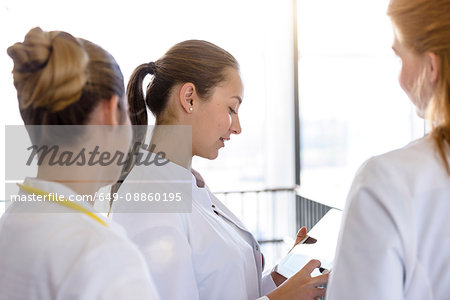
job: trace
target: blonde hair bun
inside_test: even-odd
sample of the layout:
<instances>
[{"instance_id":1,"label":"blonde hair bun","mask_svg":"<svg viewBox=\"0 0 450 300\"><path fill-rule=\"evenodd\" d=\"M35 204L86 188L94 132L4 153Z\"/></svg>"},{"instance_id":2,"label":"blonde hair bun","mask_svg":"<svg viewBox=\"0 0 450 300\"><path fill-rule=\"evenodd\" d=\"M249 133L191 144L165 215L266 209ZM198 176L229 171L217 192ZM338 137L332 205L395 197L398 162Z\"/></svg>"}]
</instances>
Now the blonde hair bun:
<instances>
[{"instance_id":1,"label":"blonde hair bun","mask_svg":"<svg viewBox=\"0 0 450 300\"><path fill-rule=\"evenodd\" d=\"M13 59L14 65L13 72L14 84L18 92L19 105L22 110L30 107L37 108L44 108L52 112L60 111L80 99L83 88L87 80L86 70L89 58L87 54L76 38L66 32L54 31L47 32L38 27L30 30L25 37L24 41L15 44L7 49L7 53Z\"/></svg>"}]
</instances>

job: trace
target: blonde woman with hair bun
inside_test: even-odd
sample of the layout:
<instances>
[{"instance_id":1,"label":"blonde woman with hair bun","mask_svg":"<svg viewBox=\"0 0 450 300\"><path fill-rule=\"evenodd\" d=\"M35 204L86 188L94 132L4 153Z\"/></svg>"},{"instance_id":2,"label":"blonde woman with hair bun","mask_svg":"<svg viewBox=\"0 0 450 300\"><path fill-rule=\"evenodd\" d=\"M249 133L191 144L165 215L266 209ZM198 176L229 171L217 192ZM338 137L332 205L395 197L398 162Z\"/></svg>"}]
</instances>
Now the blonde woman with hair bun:
<instances>
[{"instance_id":1,"label":"blonde woman with hair bun","mask_svg":"<svg viewBox=\"0 0 450 300\"><path fill-rule=\"evenodd\" d=\"M402 63L398 82L415 106L418 114L429 121L431 130L426 136L411 143L405 147L368 160L359 170L349 194L334 268L331 274L326 300L362 299L366 300L431 299L450 299L450 88L450 0L391 0L388 9L388 15L392 21L394 32L393 50Z\"/></svg>"},{"instance_id":2,"label":"blonde woman with hair bun","mask_svg":"<svg viewBox=\"0 0 450 300\"><path fill-rule=\"evenodd\" d=\"M136 247L128 240L122 228L104 217L93 208L94 195L100 187L115 182L120 175L121 167L115 164L99 166L94 163L88 164L81 161L76 164L56 165L42 152L37 154L42 163L38 163L37 178L26 178L19 186L18 199L28 199L24 202L12 202L0 220L0 299L160 299L145 265L145 261ZM97 145L100 150L126 152L131 142L131 132L129 120L122 73L114 58L98 45L61 31L45 31L35 27L27 33L24 40L8 48L7 52L14 62L13 75L21 115L33 145L47 145L55 143L62 150L75 152ZM81 198L89 201L75 201Z\"/></svg>"}]
</instances>

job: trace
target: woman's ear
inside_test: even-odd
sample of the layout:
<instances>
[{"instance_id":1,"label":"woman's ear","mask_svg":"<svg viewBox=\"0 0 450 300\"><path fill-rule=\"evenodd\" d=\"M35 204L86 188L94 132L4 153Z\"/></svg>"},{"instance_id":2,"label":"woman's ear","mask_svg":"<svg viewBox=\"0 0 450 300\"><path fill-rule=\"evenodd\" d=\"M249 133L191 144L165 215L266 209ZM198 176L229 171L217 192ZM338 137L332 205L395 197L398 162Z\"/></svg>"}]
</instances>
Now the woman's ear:
<instances>
[{"instance_id":1,"label":"woman's ear","mask_svg":"<svg viewBox=\"0 0 450 300\"><path fill-rule=\"evenodd\" d=\"M105 104L104 111L106 119L106 124L104 125L118 125L120 120L120 115L118 103L119 103L119 100L117 95L113 95L109 100L105 100L103 101Z\"/></svg>"},{"instance_id":2,"label":"woman's ear","mask_svg":"<svg viewBox=\"0 0 450 300\"><path fill-rule=\"evenodd\" d=\"M193 83L184 83L181 87L179 93L179 101L183 109L186 113L191 113L194 111L194 107L196 95L196 91L195 86Z\"/></svg>"},{"instance_id":3,"label":"woman's ear","mask_svg":"<svg viewBox=\"0 0 450 300\"><path fill-rule=\"evenodd\" d=\"M118 100L119 102L118 96L114 95L109 99L101 100L91 114L90 119L90 125L118 125L120 120L120 113L118 105Z\"/></svg>"},{"instance_id":4,"label":"woman's ear","mask_svg":"<svg viewBox=\"0 0 450 300\"><path fill-rule=\"evenodd\" d=\"M436 84L438 80L439 76L439 59L436 54L432 52L429 52L425 54L425 61L426 65L427 77L428 81L432 84Z\"/></svg>"}]
</instances>

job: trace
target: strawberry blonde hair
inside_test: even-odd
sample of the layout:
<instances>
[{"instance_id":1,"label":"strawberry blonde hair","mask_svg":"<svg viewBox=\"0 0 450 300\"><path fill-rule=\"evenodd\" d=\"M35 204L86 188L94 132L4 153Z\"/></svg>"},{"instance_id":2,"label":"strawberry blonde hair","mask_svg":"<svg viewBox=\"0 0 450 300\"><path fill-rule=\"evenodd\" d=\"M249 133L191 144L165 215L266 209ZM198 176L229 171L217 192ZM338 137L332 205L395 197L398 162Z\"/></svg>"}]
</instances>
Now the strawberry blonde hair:
<instances>
[{"instance_id":1,"label":"strawberry blonde hair","mask_svg":"<svg viewBox=\"0 0 450 300\"><path fill-rule=\"evenodd\" d=\"M439 69L438 80L431 100L427 111L427 115L431 122L431 130L430 135L434 140L445 167L450 176L450 167L448 157L450 145L450 0L391 0L387 12L394 26L402 38L402 42L407 48L411 49L420 55L431 52L437 56L439 64Z\"/></svg>"}]
</instances>

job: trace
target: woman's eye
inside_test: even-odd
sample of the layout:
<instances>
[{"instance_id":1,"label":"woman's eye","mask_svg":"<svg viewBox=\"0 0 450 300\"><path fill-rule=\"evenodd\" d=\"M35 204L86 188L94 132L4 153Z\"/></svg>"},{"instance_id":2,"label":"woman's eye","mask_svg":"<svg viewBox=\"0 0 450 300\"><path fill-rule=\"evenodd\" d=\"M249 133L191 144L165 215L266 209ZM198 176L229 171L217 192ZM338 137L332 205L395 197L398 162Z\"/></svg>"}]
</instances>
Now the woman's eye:
<instances>
[{"instance_id":1,"label":"woman's eye","mask_svg":"<svg viewBox=\"0 0 450 300\"><path fill-rule=\"evenodd\" d=\"M230 114L237 114L237 113L233 108L229 107Z\"/></svg>"}]
</instances>

